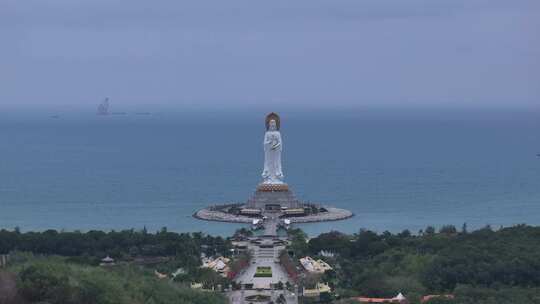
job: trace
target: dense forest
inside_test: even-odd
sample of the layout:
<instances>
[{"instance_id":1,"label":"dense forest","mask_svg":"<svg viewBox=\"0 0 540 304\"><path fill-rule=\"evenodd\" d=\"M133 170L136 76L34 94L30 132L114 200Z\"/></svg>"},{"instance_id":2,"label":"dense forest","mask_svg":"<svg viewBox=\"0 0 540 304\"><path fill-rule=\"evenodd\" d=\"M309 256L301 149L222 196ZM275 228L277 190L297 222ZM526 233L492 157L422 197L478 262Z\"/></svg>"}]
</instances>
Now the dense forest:
<instances>
[{"instance_id":1,"label":"dense forest","mask_svg":"<svg viewBox=\"0 0 540 304\"><path fill-rule=\"evenodd\" d=\"M23 233L16 229L12 231L0 230L0 254L10 254L8 268L0 271L0 285L6 285L11 282L13 286L3 291L6 296L9 290L12 295L8 303L30 303L44 302L53 304L86 303L100 304L115 303L225 303L224 297L212 293L193 291L188 288L192 282L202 283L204 288L229 285L230 281L220 276L212 270L200 268L201 262L201 254L212 255L229 255L231 246L228 240L199 233L173 233L164 228L155 233L131 230L119 231L60 232L53 230ZM169 274L181 268L183 273L173 279L157 280L154 271ZM98 266L102 259L107 256L114 258L116 266L105 269ZM12 302L15 295L18 299Z\"/></svg>"},{"instance_id":2,"label":"dense forest","mask_svg":"<svg viewBox=\"0 0 540 304\"><path fill-rule=\"evenodd\" d=\"M465 224L459 231L453 226L445 226L437 232L432 226L414 235L407 231L396 234L387 232L379 234L366 230L350 235L335 232L325 233L306 241L302 231L294 231L294 241L291 248L296 256L310 255L317 256L322 250L336 254L333 258L321 257L333 265L335 270L325 274L322 280L329 282L343 298L354 296L385 297L394 297L398 292L402 292L414 303L419 303L421 296L431 294L456 296L454 300L435 299L428 303L540 303L540 228L523 225L495 230L487 227L470 233Z\"/></svg>"},{"instance_id":3,"label":"dense forest","mask_svg":"<svg viewBox=\"0 0 540 304\"><path fill-rule=\"evenodd\" d=\"M20 254L16 255L16 263L11 264L5 272L0 269L0 304L48 303L53 304L161 304L174 303L197 304L226 304L226 300L222 295L210 292L192 290L188 287L165 280L158 280L150 270L126 265L108 269L100 267L70 263L63 257L54 256L44 257L35 257L29 254Z\"/></svg>"},{"instance_id":4,"label":"dense forest","mask_svg":"<svg viewBox=\"0 0 540 304\"><path fill-rule=\"evenodd\" d=\"M104 231L72 232L61 232L54 230L49 230L42 232L30 232L22 233L17 229L12 231L6 230L0 230L0 254L5 254L14 251L31 252L35 254L66 256L78 260L96 264L107 255L116 259L128 259L140 256L153 256L174 257L187 263L200 264L199 258L201 253L209 255L230 255L230 242L219 236L215 237L200 233L178 233L170 232L163 228L155 233L149 233L144 229L140 231L130 230L103 232Z\"/></svg>"},{"instance_id":5,"label":"dense forest","mask_svg":"<svg viewBox=\"0 0 540 304\"><path fill-rule=\"evenodd\" d=\"M540 303L540 228L523 225L493 230L489 227L469 232L465 224L460 230L452 226L444 226L438 231L431 226L414 234L406 230L400 233L376 233L365 229L353 234L329 232L310 239L299 229L289 230L292 241L287 254L279 258L288 262L292 273L296 268L297 258L307 255L325 260L334 268L319 279L330 284L334 291L334 298L341 303L354 303L349 299L356 296L377 297L393 297L401 291L412 303L419 303L423 295L453 295L454 299L435 298L427 303L482 304ZM0 270L0 284L12 281L24 303L44 301L51 303L223 303L224 299L219 294L195 292L187 288L191 282L201 282L205 287L226 286L231 282L207 269L200 269L200 255L230 255L231 240L198 233L173 233L163 229L155 233L131 230L121 231L58 232L54 230L22 233L16 229L12 231L0 230L0 254L10 253L11 259L7 269ZM169 273L179 268L186 270L174 280L157 280L153 270ZM116 268L105 270L97 266L102 258L108 254L119 262ZM141 257L163 257L160 263L140 266L135 261ZM233 264L246 262L233 259ZM321 251L328 253L322 257Z\"/></svg>"}]
</instances>

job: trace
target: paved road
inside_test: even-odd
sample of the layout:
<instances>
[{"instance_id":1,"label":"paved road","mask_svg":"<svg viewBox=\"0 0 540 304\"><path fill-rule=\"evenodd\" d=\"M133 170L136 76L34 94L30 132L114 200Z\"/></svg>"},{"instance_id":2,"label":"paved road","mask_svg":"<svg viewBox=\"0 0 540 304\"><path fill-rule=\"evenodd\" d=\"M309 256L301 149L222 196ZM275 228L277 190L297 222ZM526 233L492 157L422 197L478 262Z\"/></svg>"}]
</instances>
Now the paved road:
<instances>
[{"instance_id":1,"label":"paved road","mask_svg":"<svg viewBox=\"0 0 540 304\"><path fill-rule=\"evenodd\" d=\"M281 293L284 295L287 304L298 304L297 296L293 293L287 290L278 290L272 291L268 290L262 291L246 290L244 291L239 290L230 292L226 295L229 299L230 303L237 304L246 304L250 302L244 300L246 296L257 294L262 294L270 296L272 301L275 303Z\"/></svg>"},{"instance_id":2,"label":"paved road","mask_svg":"<svg viewBox=\"0 0 540 304\"><path fill-rule=\"evenodd\" d=\"M282 290L269 290L272 284L276 284L281 281L284 285L287 282L294 284L290 279L288 275L279 262L279 253L286 248L284 245L274 245L273 241L277 236L277 232L280 220L279 213L265 213L266 219L263 224L265 230L264 237L260 238L258 243L249 243L248 248L253 255L251 264L239 274L235 279L236 282L242 284L253 284L254 288L266 289L262 291L251 290L239 291L232 291L227 294L231 303L247 303L244 299L246 295L259 294L265 294L272 296L272 301L276 301L280 294L284 295L288 303L294 304L298 304L297 295L291 292ZM266 266L272 268L272 277L264 278L255 278L256 269L261 266Z\"/></svg>"}]
</instances>

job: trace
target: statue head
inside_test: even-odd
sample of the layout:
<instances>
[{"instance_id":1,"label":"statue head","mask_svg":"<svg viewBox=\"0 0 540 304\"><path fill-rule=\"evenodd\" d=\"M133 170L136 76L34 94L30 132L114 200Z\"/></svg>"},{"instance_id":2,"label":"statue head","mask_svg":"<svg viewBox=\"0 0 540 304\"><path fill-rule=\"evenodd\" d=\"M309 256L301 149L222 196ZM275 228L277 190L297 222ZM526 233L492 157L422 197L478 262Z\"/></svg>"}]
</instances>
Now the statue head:
<instances>
[{"instance_id":1,"label":"statue head","mask_svg":"<svg viewBox=\"0 0 540 304\"><path fill-rule=\"evenodd\" d=\"M272 120L269 121L269 130L272 131L276 131L277 129L277 125L276 121L272 119Z\"/></svg>"},{"instance_id":2,"label":"statue head","mask_svg":"<svg viewBox=\"0 0 540 304\"><path fill-rule=\"evenodd\" d=\"M276 113L272 112L266 116L265 122L266 128L267 130L278 131L280 128L280 118ZM270 123L272 120L274 126L271 130Z\"/></svg>"}]
</instances>

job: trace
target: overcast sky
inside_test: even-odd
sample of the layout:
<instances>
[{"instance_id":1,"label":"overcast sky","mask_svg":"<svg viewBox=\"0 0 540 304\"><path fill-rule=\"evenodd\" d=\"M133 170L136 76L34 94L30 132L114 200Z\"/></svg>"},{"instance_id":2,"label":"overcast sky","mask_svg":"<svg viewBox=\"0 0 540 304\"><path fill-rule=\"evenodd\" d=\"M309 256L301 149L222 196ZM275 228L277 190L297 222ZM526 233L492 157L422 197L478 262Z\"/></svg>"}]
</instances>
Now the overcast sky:
<instances>
[{"instance_id":1,"label":"overcast sky","mask_svg":"<svg viewBox=\"0 0 540 304\"><path fill-rule=\"evenodd\" d=\"M315 105L321 107L384 105L475 106L538 106L540 102L540 0L298 0L198 1L102 0L0 0L0 105L47 106L70 105L94 105L106 96L122 106L151 104L198 107L251 106L268 102L300 106Z\"/></svg>"}]
</instances>

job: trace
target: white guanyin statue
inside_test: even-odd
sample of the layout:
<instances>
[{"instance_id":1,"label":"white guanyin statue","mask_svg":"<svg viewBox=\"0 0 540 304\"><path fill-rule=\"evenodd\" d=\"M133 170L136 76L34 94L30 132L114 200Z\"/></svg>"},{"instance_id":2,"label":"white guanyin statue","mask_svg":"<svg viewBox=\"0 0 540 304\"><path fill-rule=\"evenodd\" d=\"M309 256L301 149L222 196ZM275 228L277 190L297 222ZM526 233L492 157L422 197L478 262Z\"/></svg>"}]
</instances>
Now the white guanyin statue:
<instances>
[{"instance_id":1,"label":"white guanyin statue","mask_svg":"<svg viewBox=\"0 0 540 304\"><path fill-rule=\"evenodd\" d=\"M282 141L279 129L279 115L272 113L267 116L266 125L267 130L264 137L264 150L265 152L264 167L262 175L263 179L263 184L283 184L283 178L284 176L282 170L281 161Z\"/></svg>"}]
</instances>

